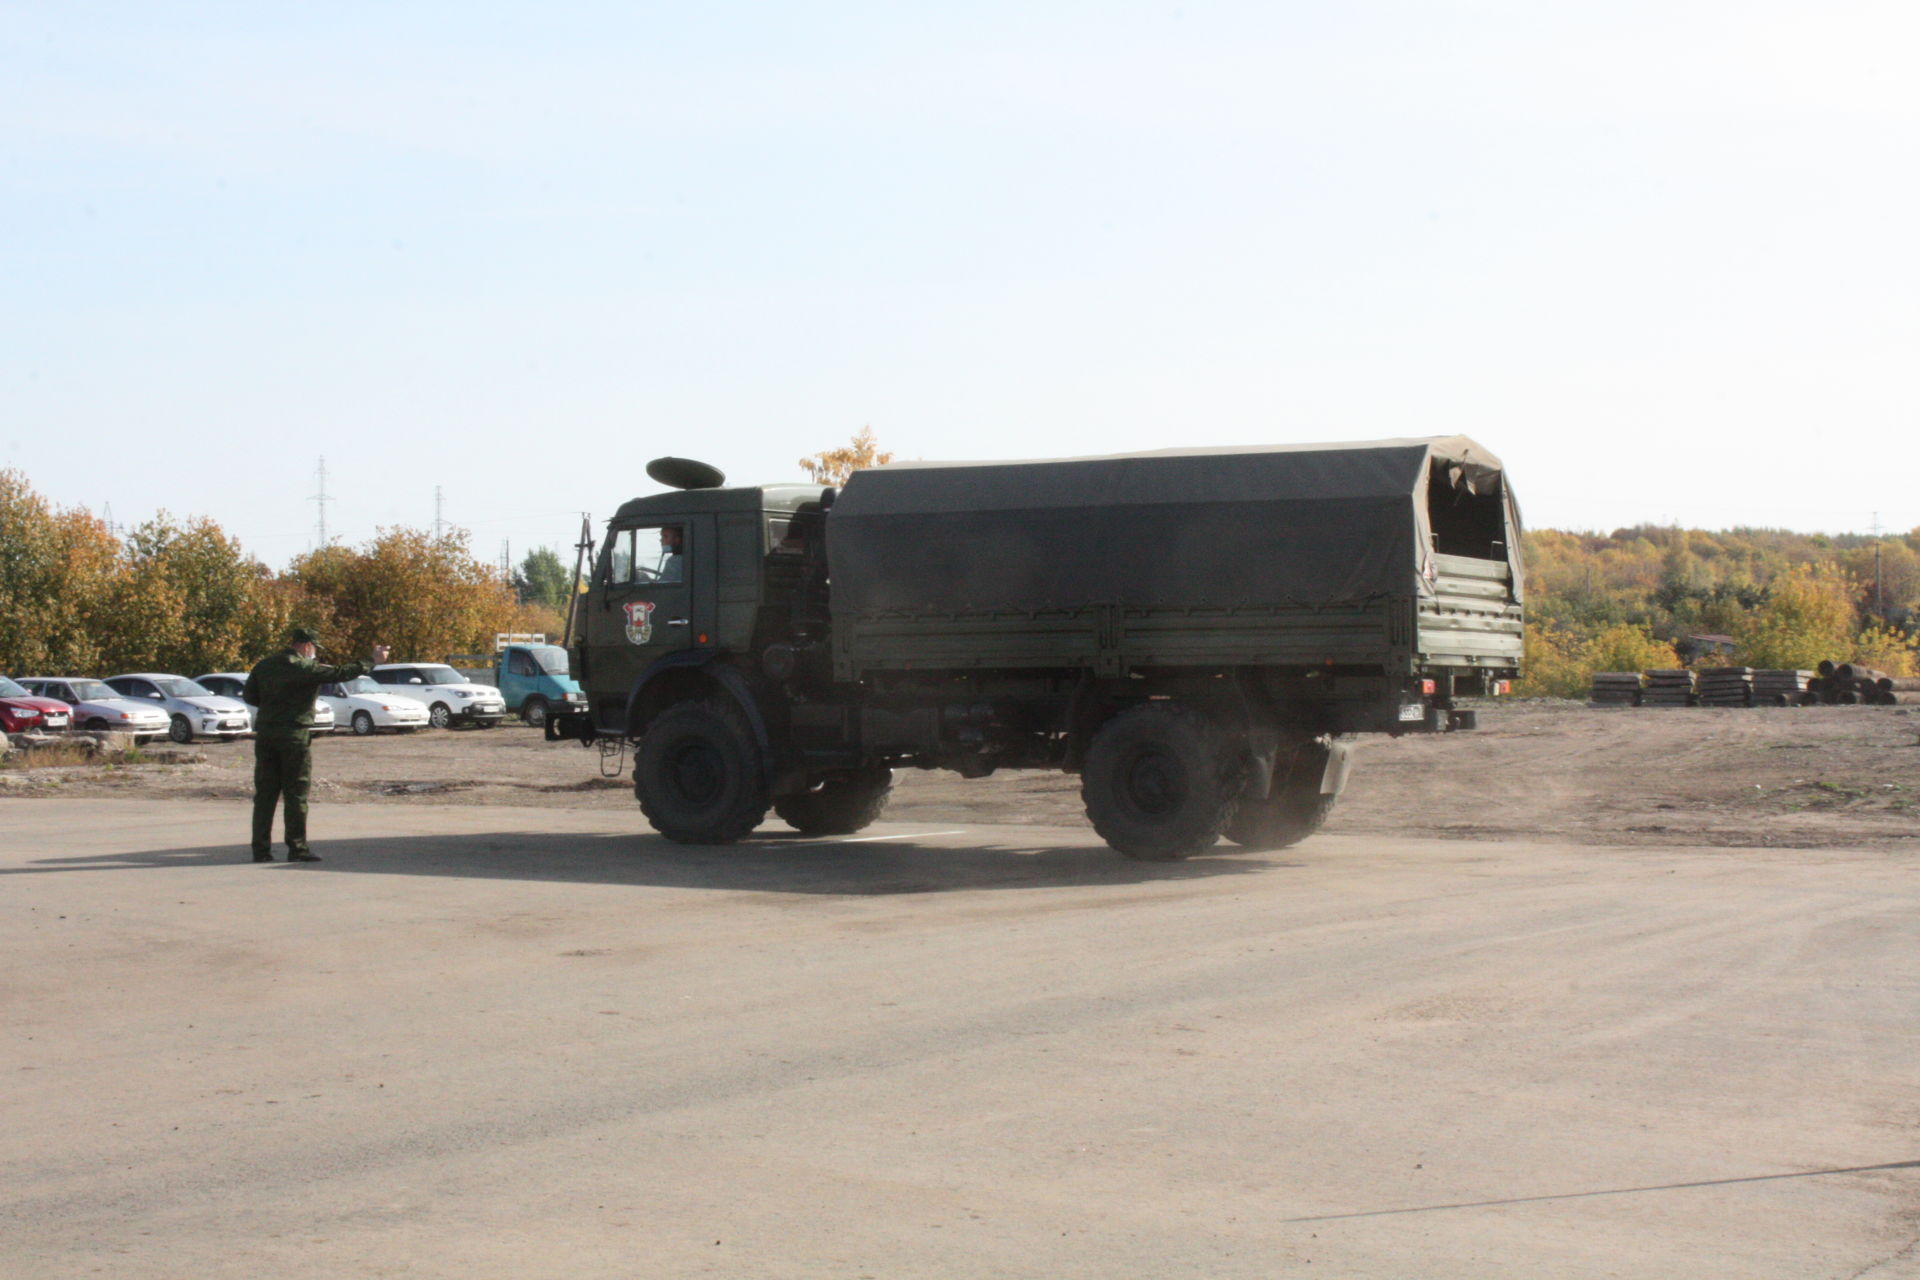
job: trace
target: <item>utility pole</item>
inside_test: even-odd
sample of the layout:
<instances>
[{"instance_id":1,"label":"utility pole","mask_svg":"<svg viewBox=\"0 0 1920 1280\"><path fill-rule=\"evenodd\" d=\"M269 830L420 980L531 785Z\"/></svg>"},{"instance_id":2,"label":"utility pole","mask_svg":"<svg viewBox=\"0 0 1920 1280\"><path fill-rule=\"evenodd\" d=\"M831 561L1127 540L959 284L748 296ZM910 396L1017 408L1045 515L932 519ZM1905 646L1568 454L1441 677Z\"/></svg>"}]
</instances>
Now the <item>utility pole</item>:
<instances>
[{"instance_id":1,"label":"utility pole","mask_svg":"<svg viewBox=\"0 0 1920 1280\"><path fill-rule=\"evenodd\" d=\"M443 492L441 486L436 485L435 492L434 538L437 543L445 537L445 522L443 516Z\"/></svg>"},{"instance_id":2,"label":"utility pole","mask_svg":"<svg viewBox=\"0 0 1920 1280\"><path fill-rule=\"evenodd\" d=\"M1878 618L1884 623L1886 616L1882 579L1882 547L1880 522L1877 511L1872 514L1872 533L1875 540L1874 548L1875 554L1875 611Z\"/></svg>"},{"instance_id":3,"label":"utility pole","mask_svg":"<svg viewBox=\"0 0 1920 1280\"><path fill-rule=\"evenodd\" d=\"M318 511L317 524L317 549L324 549L329 543L326 521L326 504L330 500L326 490L327 473L324 455L319 458L317 470L317 493L310 499L316 502Z\"/></svg>"}]
</instances>

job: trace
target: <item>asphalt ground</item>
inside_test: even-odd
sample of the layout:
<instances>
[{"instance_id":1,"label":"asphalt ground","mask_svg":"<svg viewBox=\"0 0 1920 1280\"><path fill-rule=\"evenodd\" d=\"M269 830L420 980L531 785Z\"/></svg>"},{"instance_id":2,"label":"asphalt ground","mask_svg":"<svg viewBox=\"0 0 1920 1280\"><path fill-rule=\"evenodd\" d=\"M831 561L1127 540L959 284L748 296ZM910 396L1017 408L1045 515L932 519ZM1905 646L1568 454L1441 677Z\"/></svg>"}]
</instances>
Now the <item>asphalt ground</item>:
<instances>
[{"instance_id":1,"label":"asphalt ground","mask_svg":"<svg viewBox=\"0 0 1920 1280\"><path fill-rule=\"evenodd\" d=\"M1288 853L1133 865L1078 828L884 824L848 841L774 835L723 850L671 846L620 810L319 805L315 866L247 863L244 802L40 799L0 805L0 1277L1276 1277L1896 1277L1920 1272L1920 880L1910 855L1829 849L1635 848L1323 835Z\"/></svg>"}]
</instances>

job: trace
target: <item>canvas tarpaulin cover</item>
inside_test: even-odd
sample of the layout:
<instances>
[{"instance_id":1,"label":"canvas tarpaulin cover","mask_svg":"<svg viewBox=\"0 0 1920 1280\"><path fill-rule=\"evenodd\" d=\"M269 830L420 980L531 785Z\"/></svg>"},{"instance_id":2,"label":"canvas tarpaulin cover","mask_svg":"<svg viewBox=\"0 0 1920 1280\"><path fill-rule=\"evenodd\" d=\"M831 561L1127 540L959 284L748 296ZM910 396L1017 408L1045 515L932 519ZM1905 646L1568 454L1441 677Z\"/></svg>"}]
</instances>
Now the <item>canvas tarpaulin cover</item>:
<instances>
[{"instance_id":1,"label":"canvas tarpaulin cover","mask_svg":"<svg viewBox=\"0 0 1920 1280\"><path fill-rule=\"evenodd\" d=\"M1463 436L1332 445L1249 446L1023 462L908 463L855 473L827 520L829 560L835 614L1025 612L1108 604L1136 608L1324 607L1417 593L1432 553L1427 496L1430 481L1475 494L1502 494L1501 465L1489 452ZM1511 523L1511 503L1497 498Z\"/></svg>"}]
</instances>

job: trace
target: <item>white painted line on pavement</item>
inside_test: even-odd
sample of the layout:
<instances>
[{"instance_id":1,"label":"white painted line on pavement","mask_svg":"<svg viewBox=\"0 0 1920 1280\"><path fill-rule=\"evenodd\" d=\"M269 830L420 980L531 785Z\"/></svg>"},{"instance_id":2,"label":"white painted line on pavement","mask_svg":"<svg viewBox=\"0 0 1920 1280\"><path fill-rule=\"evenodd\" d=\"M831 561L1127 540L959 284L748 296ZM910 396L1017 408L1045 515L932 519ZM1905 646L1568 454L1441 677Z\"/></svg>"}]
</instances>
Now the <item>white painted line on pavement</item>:
<instances>
[{"instance_id":1,"label":"white painted line on pavement","mask_svg":"<svg viewBox=\"0 0 1920 1280\"><path fill-rule=\"evenodd\" d=\"M941 836L965 833L965 829L955 829L947 831L941 831L897 834L855 838L841 841L838 843L856 843L886 840L909 839L934 836Z\"/></svg>"}]
</instances>

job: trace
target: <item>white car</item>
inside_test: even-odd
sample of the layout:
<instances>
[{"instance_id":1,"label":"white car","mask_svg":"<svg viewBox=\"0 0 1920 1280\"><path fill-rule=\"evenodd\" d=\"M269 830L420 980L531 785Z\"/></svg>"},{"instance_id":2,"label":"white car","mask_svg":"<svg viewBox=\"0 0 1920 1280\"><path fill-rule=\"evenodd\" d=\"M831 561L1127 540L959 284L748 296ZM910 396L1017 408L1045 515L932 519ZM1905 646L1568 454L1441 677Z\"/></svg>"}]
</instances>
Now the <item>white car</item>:
<instances>
[{"instance_id":1,"label":"white car","mask_svg":"<svg viewBox=\"0 0 1920 1280\"><path fill-rule=\"evenodd\" d=\"M132 734L137 745L165 735L169 728L169 715L148 701L131 699L116 692L100 680L87 678L24 677L17 682L37 695L66 702L73 708L73 727L88 730L110 730Z\"/></svg>"},{"instance_id":2,"label":"white car","mask_svg":"<svg viewBox=\"0 0 1920 1280\"><path fill-rule=\"evenodd\" d=\"M217 694L242 700L248 711L250 729L254 729L257 723L257 707L245 702L242 694L247 678L247 673L235 672L218 672L196 677L196 682ZM311 733L330 733L336 729L336 721L332 708L323 700L315 698Z\"/></svg>"},{"instance_id":3,"label":"white car","mask_svg":"<svg viewBox=\"0 0 1920 1280\"><path fill-rule=\"evenodd\" d=\"M318 691L320 700L328 704L334 715L336 724L345 724L357 736L368 736L380 728L409 732L426 727L429 722L429 709L417 701L401 696L366 675L351 680L323 685Z\"/></svg>"},{"instance_id":4,"label":"white car","mask_svg":"<svg viewBox=\"0 0 1920 1280\"><path fill-rule=\"evenodd\" d=\"M450 665L435 663L391 663L374 666L372 678L391 692L413 699L428 709L430 722L434 728L446 728L455 723L468 723L487 728L499 723L506 713L505 702L499 688L472 682Z\"/></svg>"},{"instance_id":5,"label":"white car","mask_svg":"<svg viewBox=\"0 0 1920 1280\"><path fill-rule=\"evenodd\" d=\"M186 743L201 737L223 740L241 737L250 732L250 718L244 703L235 698L219 696L182 676L157 673L131 673L108 678L105 683L124 696L159 708L169 716L169 735L175 742Z\"/></svg>"}]
</instances>

